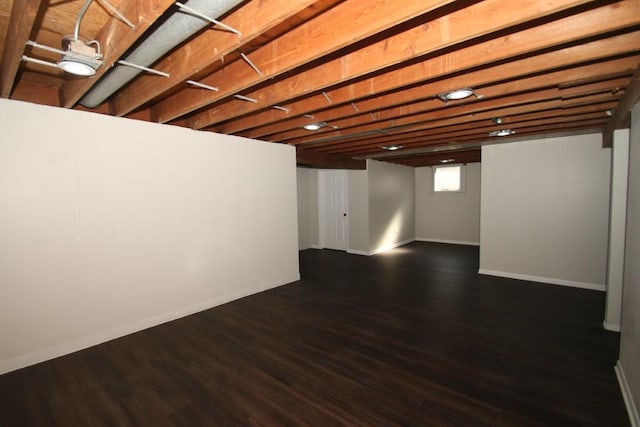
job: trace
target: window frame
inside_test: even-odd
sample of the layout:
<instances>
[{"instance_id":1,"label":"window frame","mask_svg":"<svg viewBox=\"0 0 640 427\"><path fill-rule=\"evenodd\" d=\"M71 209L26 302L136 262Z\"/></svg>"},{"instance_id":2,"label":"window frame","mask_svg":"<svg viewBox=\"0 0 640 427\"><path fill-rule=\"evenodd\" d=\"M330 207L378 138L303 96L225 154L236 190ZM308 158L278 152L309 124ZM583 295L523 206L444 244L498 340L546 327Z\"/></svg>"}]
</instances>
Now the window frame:
<instances>
[{"instance_id":1,"label":"window frame","mask_svg":"<svg viewBox=\"0 0 640 427\"><path fill-rule=\"evenodd\" d=\"M432 166L431 183L430 192L434 194L463 194L465 191L465 180L466 182L465 164L444 164L442 165L436 165ZM436 170L444 168L450 168L455 167L459 168L459 174L460 188L457 190L436 190Z\"/></svg>"}]
</instances>

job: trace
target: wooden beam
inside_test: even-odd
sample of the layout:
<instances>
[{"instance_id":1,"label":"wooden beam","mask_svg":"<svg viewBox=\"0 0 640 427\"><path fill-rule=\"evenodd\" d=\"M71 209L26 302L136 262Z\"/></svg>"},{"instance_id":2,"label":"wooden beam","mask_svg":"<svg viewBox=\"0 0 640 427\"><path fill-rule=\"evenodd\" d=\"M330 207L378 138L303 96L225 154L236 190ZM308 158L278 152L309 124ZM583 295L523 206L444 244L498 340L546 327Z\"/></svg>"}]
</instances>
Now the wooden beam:
<instances>
[{"instance_id":1,"label":"wooden beam","mask_svg":"<svg viewBox=\"0 0 640 427\"><path fill-rule=\"evenodd\" d=\"M154 69L170 74L170 78L160 80L154 76L141 75L137 80L127 87L111 101L111 110L114 115L124 116L140 106L182 84L193 76L201 73L213 64L223 59L228 55L242 48L267 31L313 4L317 0L273 0L269 2L251 2L238 10L225 19L224 23L241 32L241 37L231 32L211 31L205 31L154 66Z\"/></svg>"},{"instance_id":2,"label":"wooden beam","mask_svg":"<svg viewBox=\"0 0 640 427\"><path fill-rule=\"evenodd\" d=\"M335 142L330 145L310 145L306 148L321 152L340 154L349 154L365 148L379 147L380 145L417 143L437 140L450 131L495 127L500 128L509 128L538 120L553 118L557 122L569 122L579 116L583 117L607 119L605 110L616 105L617 98L607 98L602 102L591 105L563 105L562 101L547 101L540 104L547 109L533 113L528 113L529 108L525 105L502 109L495 109L479 114L470 114L466 117L460 117L453 119L438 120L413 129L408 132L393 134L388 136L357 140L344 143ZM509 115L500 126L492 124L491 119L495 116L499 116L510 111L517 114ZM466 118L466 121L460 121Z\"/></svg>"},{"instance_id":3,"label":"wooden beam","mask_svg":"<svg viewBox=\"0 0 640 427\"><path fill-rule=\"evenodd\" d=\"M269 105L282 104L300 93L300 88L305 88L305 93L313 93L335 85L340 85L349 81L421 56L508 28L579 4L584 2L566 0L543 3L533 0L519 1L517 5L498 0L486 0L428 22L428 31L422 26L418 26L316 67L313 73L298 74L274 85L252 92L246 95L261 102L250 105L230 103L194 115L190 120L193 128L201 128L261 109Z\"/></svg>"},{"instance_id":4,"label":"wooden beam","mask_svg":"<svg viewBox=\"0 0 640 427\"><path fill-rule=\"evenodd\" d=\"M418 120L417 115L445 107L440 100L430 99L423 99L425 89L431 90L432 85L427 85L385 95L360 103L360 115L348 117L354 111L344 111L344 119L336 120L327 119L328 114L333 116L333 112L325 111L318 115L318 121L327 121L339 129L312 134L299 128L280 133L268 135L267 139L275 141L296 144L313 141L329 136L368 131L388 127L390 119L394 121L394 125L402 125ZM600 76L607 70L623 70L632 68L640 58L636 57L602 62L554 71L529 77L517 78L511 82L488 85L500 80L502 75L501 65L487 70L471 72L461 77L472 83L481 82L483 87L478 91L483 95L483 101L502 96L557 86L558 82L565 82L579 78L590 78ZM593 88L602 87L615 89L626 85L630 77L625 77L593 84ZM576 92L584 93L584 91L592 90L581 85L558 90L558 96L570 96ZM531 67L522 67L522 73L538 73L542 70ZM537 63L543 67L550 66L549 62L542 60ZM472 99L464 104L468 105L476 104L479 100ZM242 134L246 137L260 139L260 137ZM436 82L435 87L447 83ZM345 110L343 106L338 110ZM393 106L398 103L402 106ZM455 78L450 81L459 80Z\"/></svg>"},{"instance_id":5,"label":"wooden beam","mask_svg":"<svg viewBox=\"0 0 640 427\"><path fill-rule=\"evenodd\" d=\"M403 2L403 7L398 7L398 0L347 0L307 23L283 35L272 42L248 55L250 59L261 71L263 75L259 75L243 61L237 61L201 80L202 83L220 88L219 92L187 91L183 90L152 107L152 116L156 121L164 123L206 106L221 99L235 95L260 83L269 80L359 41L453 1L451 0L425 0L418 2ZM204 120L197 119L191 126L200 129L210 125Z\"/></svg>"},{"instance_id":6,"label":"wooden beam","mask_svg":"<svg viewBox=\"0 0 640 427\"><path fill-rule=\"evenodd\" d=\"M502 129L503 127L494 125L475 128L459 129L453 129L447 132L436 133L428 137L416 137L407 139L387 142L382 144L388 145L392 144L401 145L406 149L412 149L436 144L448 144L465 140L490 140L499 141L504 139L504 137L493 137L489 136L489 132ZM545 127L556 129L572 128L579 124L588 123L592 127L599 127L602 129L607 119L604 115L595 118L585 115L578 119L564 118L559 120L554 118L529 122L517 123L511 123L508 128L515 131L517 135L535 130L537 132L544 132ZM380 152L380 144L375 146L360 147L359 149L348 149L342 150L322 151L319 153L328 154L359 157Z\"/></svg>"},{"instance_id":7,"label":"wooden beam","mask_svg":"<svg viewBox=\"0 0 640 427\"><path fill-rule=\"evenodd\" d=\"M135 24L135 29L132 29L115 16L111 17L96 39L101 43L104 56L103 65L97 69L95 76L91 78L66 80L61 89L62 105L67 108L73 107L110 68L145 32L168 8L174 4L175 0L123 0L118 6L118 10Z\"/></svg>"},{"instance_id":8,"label":"wooden beam","mask_svg":"<svg viewBox=\"0 0 640 427\"><path fill-rule=\"evenodd\" d=\"M12 6L10 19L8 24L6 40L2 57L2 64L0 67L0 96L3 98L9 98L11 94L24 50L25 44L29 38L42 3L42 0L14 0Z\"/></svg>"},{"instance_id":9,"label":"wooden beam","mask_svg":"<svg viewBox=\"0 0 640 427\"><path fill-rule=\"evenodd\" d=\"M505 143L515 140L525 140L531 138L539 139L540 135L555 136L578 134L583 134L587 132L579 132L587 129L592 133L601 132L606 122L606 118L601 120L587 120L583 122L568 125L564 123L531 127L519 129L517 133L513 135L505 137L490 137L485 133L477 133L464 136L451 137L445 141L440 140L434 142L408 145L404 147L408 152L417 151L422 149L429 150L430 148L434 151L440 150L444 147L452 148L462 148L493 144ZM370 158L381 159L386 153L379 154L379 150L367 153L351 154L363 158Z\"/></svg>"},{"instance_id":10,"label":"wooden beam","mask_svg":"<svg viewBox=\"0 0 640 427\"><path fill-rule=\"evenodd\" d=\"M415 154L407 156L403 155L395 156L388 156L377 158L376 160L402 164L414 167L438 165L444 164L441 160L453 160L451 164L472 163L481 161L481 147L474 147L470 149L438 151L434 152Z\"/></svg>"},{"instance_id":11,"label":"wooden beam","mask_svg":"<svg viewBox=\"0 0 640 427\"><path fill-rule=\"evenodd\" d=\"M440 111L440 118L391 131L386 135L379 134L359 137L344 141L330 141L305 145L303 148L323 152L339 154L346 154L360 149L364 146L377 147L383 145L416 143L438 139L441 134L448 132L451 127L459 125L461 129L477 127L476 121L483 120L489 125L491 117L507 117L509 126L526 119L521 116L531 114L532 108L530 103L522 103L506 107L498 105L477 106L471 111L462 106L454 109ZM615 106L622 95L596 95L586 103L586 99L577 99L563 100L558 98L544 99L538 99L534 107L537 112L547 112L552 116L561 118L577 114L599 112L602 118L606 119L605 111ZM451 111L453 118L449 118L445 112ZM527 120L536 119L541 117L528 117ZM576 113L577 108L581 110Z\"/></svg>"},{"instance_id":12,"label":"wooden beam","mask_svg":"<svg viewBox=\"0 0 640 427\"><path fill-rule=\"evenodd\" d=\"M618 30L635 26L640 22L640 2L631 1L609 5L585 12L575 17L567 18L460 49L428 60L328 91L335 106L345 105L344 109L327 117L326 122L343 116L348 111L353 112L350 102L357 101L360 111L376 111L366 107L366 99L405 87L420 84L458 72L465 72L465 75L456 78L446 90L455 89L457 84L465 85L466 71L472 68L511 58L523 54L566 44L568 33L572 41L581 40ZM285 119L280 112L268 110L253 114L250 120L237 119L229 121L216 127L216 131L223 133L236 133L259 126L268 126L267 130L249 134L253 138L272 133L278 122ZM289 108L291 115L295 115L296 128L309 121L301 115L326 109L327 104L322 96L314 96L302 100L280 104ZM573 47L565 50L572 55L565 55L560 51L554 55L554 60L561 60L565 63L578 63L579 59L571 60L577 51L584 57L598 58L585 51ZM307 82L303 82L300 77L295 76L279 83L279 86L308 87ZM606 45L619 51L613 44L603 41L599 44L588 43L589 47ZM524 66L522 69L509 71L518 75L526 73L528 68ZM216 112L223 118L231 114L222 114L221 108L215 108ZM611 40L617 43L623 41L626 37L617 37ZM549 62L543 69L555 68L554 62ZM436 91L440 91L448 81L442 81ZM424 96L434 95L439 92L425 91ZM604 57L611 55L602 49L599 54ZM261 96L259 91L249 96ZM483 53L479 58L478 51ZM318 74L323 75L331 70ZM361 105L360 97L365 104ZM477 83L469 81L469 85ZM235 112L236 117L242 116Z\"/></svg>"},{"instance_id":13,"label":"wooden beam","mask_svg":"<svg viewBox=\"0 0 640 427\"><path fill-rule=\"evenodd\" d=\"M31 102L35 99L38 99L37 103L43 105L55 106L55 107L59 106L59 92L57 87L40 84L28 81L24 79L20 79L16 83L11 95L11 99L22 101Z\"/></svg>"},{"instance_id":14,"label":"wooden beam","mask_svg":"<svg viewBox=\"0 0 640 427\"><path fill-rule=\"evenodd\" d=\"M362 156L373 153L380 152L380 145L387 144L401 145L406 148L413 148L431 144L438 142L452 140L461 137L472 136L476 139L489 138L489 132L499 130L505 127L515 130L517 134L521 133L523 129L534 127L552 126L565 127L572 127L579 123L585 122L594 123L606 123L607 117L601 112L597 113L593 113L570 116L551 116L537 120L519 121L512 121L507 126L501 125L490 124L488 120L484 122L480 121L472 122L464 125L452 126L445 129L435 129L430 136L426 136L394 141L385 142L381 142L377 144L369 144L342 150L338 147L336 149L328 151L319 151L319 153L349 156Z\"/></svg>"},{"instance_id":15,"label":"wooden beam","mask_svg":"<svg viewBox=\"0 0 640 427\"><path fill-rule=\"evenodd\" d=\"M613 142L613 134L615 130L625 126L629 119L630 112L633 108L640 100L640 65L635 72L623 96L608 122L603 133L603 147L611 147Z\"/></svg>"},{"instance_id":16,"label":"wooden beam","mask_svg":"<svg viewBox=\"0 0 640 427\"><path fill-rule=\"evenodd\" d=\"M366 169L366 162L363 160L354 159L347 157L336 155L317 153L302 149L297 149L296 152L297 165L311 166L316 168L337 169L353 169L362 170Z\"/></svg>"},{"instance_id":17,"label":"wooden beam","mask_svg":"<svg viewBox=\"0 0 640 427\"><path fill-rule=\"evenodd\" d=\"M376 120L372 121L367 112L366 115L329 122L338 126L339 130L331 130L313 135L290 139L286 142L295 145L317 142L330 137L387 128L391 126L401 126L423 121L453 117L463 114L474 113L485 105L498 106L502 104L506 106L511 103L510 98L499 100L492 100L492 98L525 91L538 90L545 87L556 86L558 82L592 77L597 76L608 70L631 72L640 58L636 56L601 62L564 69L564 64L554 61L555 55L551 53L538 58L537 62L530 58L506 65L501 65L484 70L481 74L474 72L452 79L454 81L466 79L471 82L478 82L496 78L500 80L502 75L511 75L517 77L519 73L540 73L542 67L548 67L550 63L563 68L562 70L520 79L506 83L483 87L481 91L485 96L482 101L473 100L461 106L449 106L445 109L440 100L420 101L411 104L374 111ZM385 105L394 105L393 96L397 94L397 99L404 103L404 93L394 94L380 96L378 100ZM592 50L586 50L587 54L597 54L599 50L610 51L610 44L595 43ZM362 103L363 111L367 111L369 104L377 100L369 100ZM282 142L280 135L271 135L269 139ZM558 89L557 96L564 96L566 89ZM585 58L580 53L576 52L575 59ZM435 87L441 86L443 82L435 82ZM425 85L418 89L428 88L432 85ZM622 48L625 44L612 44ZM640 44L640 32L636 41ZM326 120L323 112L320 120Z\"/></svg>"}]
</instances>

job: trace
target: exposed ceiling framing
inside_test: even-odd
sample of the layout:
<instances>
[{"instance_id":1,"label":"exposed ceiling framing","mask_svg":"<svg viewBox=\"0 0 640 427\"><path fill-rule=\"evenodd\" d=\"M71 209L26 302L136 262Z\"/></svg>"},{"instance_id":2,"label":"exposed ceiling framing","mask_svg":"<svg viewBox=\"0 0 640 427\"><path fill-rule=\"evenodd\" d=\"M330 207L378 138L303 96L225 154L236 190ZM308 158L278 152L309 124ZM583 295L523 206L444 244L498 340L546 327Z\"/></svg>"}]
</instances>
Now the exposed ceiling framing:
<instances>
[{"instance_id":1,"label":"exposed ceiling framing","mask_svg":"<svg viewBox=\"0 0 640 427\"><path fill-rule=\"evenodd\" d=\"M640 0L602 1L568 0L538 1L474 0L248 0L215 19L238 31L239 35L213 23L169 52L151 66L170 77L144 73L122 87L101 105L89 111L295 145L300 164L322 167L361 168L368 157L413 166L480 161L480 146L552 134L603 132L606 147L614 130L628 124L629 111L640 98ZM109 0L136 27L132 29L105 7L104 0L93 1L81 23L80 36L101 42L104 63L93 78L79 78L52 67L21 60L23 55L55 63L60 55L24 45L29 40L59 49L62 37L71 33L84 0L0 0L0 90L3 97L56 106L88 110L79 102L115 65L172 14L182 13L172 0ZM436 95L460 88L473 88L473 97L444 102ZM511 136L491 137L488 133L504 129L514 130ZM309 123L322 123L317 131L303 129ZM381 148L394 145L403 147L392 152Z\"/></svg>"}]
</instances>

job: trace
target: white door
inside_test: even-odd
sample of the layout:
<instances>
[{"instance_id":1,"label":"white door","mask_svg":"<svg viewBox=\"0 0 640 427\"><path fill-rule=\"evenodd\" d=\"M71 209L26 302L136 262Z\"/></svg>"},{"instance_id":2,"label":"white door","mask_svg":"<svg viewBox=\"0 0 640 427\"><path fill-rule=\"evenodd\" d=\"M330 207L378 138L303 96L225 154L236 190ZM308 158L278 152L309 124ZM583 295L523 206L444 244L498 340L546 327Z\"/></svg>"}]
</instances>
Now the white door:
<instances>
[{"instance_id":1,"label":"white door","mask_svg":"<svg viewBox=\"0 0 640 427\"><path fill-rule=\"evenodd\" d=\"M334 171L321 171L319 183L320 187L319 191L320 199L319 203L320 213L319 217L320 221L320 230L321 246L326 248L346 251L347 247L347 204L346 181L346 171L342 170L336 170Z\"/></svg>"}]
</instances>

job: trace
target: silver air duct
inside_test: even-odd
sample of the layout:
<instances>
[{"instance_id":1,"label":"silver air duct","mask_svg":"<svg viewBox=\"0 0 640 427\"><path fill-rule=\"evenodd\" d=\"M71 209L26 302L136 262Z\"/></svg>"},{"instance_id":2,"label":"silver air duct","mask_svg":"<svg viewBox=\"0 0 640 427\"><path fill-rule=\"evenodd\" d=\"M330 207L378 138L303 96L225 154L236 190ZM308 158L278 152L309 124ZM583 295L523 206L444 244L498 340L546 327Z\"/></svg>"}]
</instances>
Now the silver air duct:
<instances>
[{"instance_id":1,"label":"silver air duct","mask_svg":"<svg viewBox=\"0 0 640 427\"><path fill-rule=\"evenodd\" d=\"M149 67L169 51L211 23L185 12L177 11L162 24L130 54L123 60L142 66ZM141 70L125 66L116 66L81 99L80 103L89 108L95 108L139 74ZM190 8L214 19L218 18L242 2L244 0L190 0L185 4Z\"/></svg>"}]
</instances>

